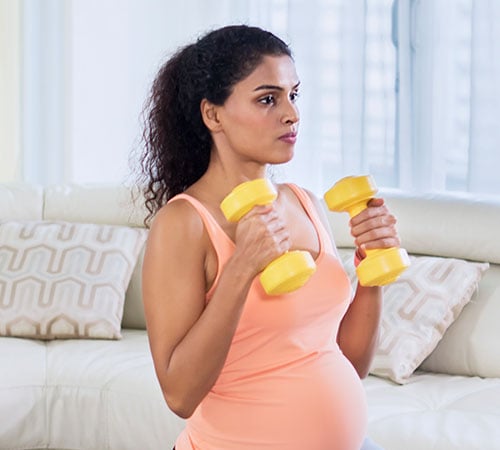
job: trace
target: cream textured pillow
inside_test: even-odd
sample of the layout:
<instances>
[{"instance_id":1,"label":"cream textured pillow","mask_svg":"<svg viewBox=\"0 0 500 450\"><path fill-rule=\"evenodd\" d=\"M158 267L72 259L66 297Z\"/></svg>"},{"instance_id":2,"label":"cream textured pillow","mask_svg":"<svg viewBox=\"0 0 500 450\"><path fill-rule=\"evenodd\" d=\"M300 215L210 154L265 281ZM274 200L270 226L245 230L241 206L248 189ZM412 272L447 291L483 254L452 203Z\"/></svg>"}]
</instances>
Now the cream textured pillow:
<instances>
[{"instance_id":1,"label":"cream textured pillow","mask_svg":"<svg viewBox=\"0 0 500 450\"><path fill-rule=\"evenodd\" d=\"M401 384L406 383L414 371L435 348L447 329L459 315L463 308L470 300L483 274L489 268L489 263L476 263L458 259L420 256L410 256L411 265L400 277L397 281L383 288L384 301L380 333L379 345L369 373L390 379ZM342 258L347 271L353 281L355 275L352 252L348 255L342 251Z\"/></svg>"},{"instance_id":2,"label":"cream textured pillow","mask_svg":"<svg viewBox=\"0 0 500 450\"><path fill-rule=\"evenodd\" d=\"M139 253L145 242L147 231L143 229L106 225L40 221L0 221L0 335L43 339L66 338L93 338L116 339L121 337L120 329L126 290Z\"/></svg>"}]
</instances>

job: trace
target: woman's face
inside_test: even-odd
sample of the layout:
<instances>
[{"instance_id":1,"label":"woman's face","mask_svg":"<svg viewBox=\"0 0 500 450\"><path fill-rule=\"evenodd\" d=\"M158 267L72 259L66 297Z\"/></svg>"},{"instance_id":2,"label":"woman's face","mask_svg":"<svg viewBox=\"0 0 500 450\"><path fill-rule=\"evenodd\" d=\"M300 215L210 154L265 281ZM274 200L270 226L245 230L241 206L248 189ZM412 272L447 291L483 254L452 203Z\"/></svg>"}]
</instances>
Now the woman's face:
<instances>
[{"instance_id":1,"label":"woman's face","mask_svg":"<svg viewBox=\"0 0 500 450\"><path fill-rule=\"evenodd\" d=\"M263 164L277 164L287 162L292 158L298 129L299 113L296 104L299 86L299 81L293 60L289 57L285 56L265 56L262 61L250 75L236 84L231 94L223 105L219 107L218 116L221 126L219 135L214 137L217 148L231 151L243 160L257 162Z\"/></svg>"}]
</instances>

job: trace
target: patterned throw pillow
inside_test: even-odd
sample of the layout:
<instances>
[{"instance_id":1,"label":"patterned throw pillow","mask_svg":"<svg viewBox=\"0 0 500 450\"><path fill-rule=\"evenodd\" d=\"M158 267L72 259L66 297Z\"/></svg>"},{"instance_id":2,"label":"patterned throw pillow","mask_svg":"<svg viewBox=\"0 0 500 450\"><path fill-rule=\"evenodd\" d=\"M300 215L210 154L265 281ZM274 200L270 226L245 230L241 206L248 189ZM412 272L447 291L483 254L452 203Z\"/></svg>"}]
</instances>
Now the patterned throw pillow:
<instances>
[{"instance_id":1,"label":"patterned throw pillow","mask_svg":"<svg viewBox=\"0 0 500 450\"><path fill-rule=\"evenodd\" d=\"M410 256L411 265L396 282L383 287L383 296L384 300L379 343L371 368L370 373L404 384L414 371L435 348L450 325L456 320L463 308L470 300L483 274L489 268L489 263L476 263L458 259L421 256ZM340 255L353 284L356 280L352 252L343 250Z\"/></svg>"},{"instance_id":2,"label":"patterned throw pillow","mask_svg":"<svg viewBox=\"0 0 500 450\"><path fill-rule=\"evenodd\" d=\"M0 221L0 335L43 339L66 338L92 338L117 339L121 337L120 329L126 290L139 253L144 244L148 232L144 229L106 225L40 221Z\"/></svg>"}]
</instances>

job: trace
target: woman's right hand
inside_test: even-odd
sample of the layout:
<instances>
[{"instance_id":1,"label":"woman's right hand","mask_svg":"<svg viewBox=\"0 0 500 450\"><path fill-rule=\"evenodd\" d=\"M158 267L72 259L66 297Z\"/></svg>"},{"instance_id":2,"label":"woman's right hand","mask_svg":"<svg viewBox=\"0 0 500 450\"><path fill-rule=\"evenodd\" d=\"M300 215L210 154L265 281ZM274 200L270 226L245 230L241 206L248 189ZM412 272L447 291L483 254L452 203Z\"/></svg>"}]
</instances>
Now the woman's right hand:
<instances>
[{"instance_id":1,"label":"woman's right hand","mask_svg":"<svg viewBox=\"0 0 500 450\"><path fill-rule=\"evenodd\" d=\"M260 272L272 261L290 249L291 245L290 236L284 223L274 205L260 205L256 206L238 221L236 229L235 238L236 249L232 259L236 261L241 261L254 271L254 276Z\"/></svg>"}]
</instances>

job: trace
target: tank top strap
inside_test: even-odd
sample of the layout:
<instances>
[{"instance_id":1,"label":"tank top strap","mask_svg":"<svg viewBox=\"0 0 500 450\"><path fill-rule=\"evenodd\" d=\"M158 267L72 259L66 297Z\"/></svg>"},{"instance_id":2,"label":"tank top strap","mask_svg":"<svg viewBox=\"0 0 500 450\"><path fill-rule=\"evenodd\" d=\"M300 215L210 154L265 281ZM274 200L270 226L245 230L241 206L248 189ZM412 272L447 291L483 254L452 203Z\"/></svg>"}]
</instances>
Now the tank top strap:
<instances>
[{"instance_id":1,"label":"tank top strap","mask_svg":"<svg viewBox=\"0 0 500 450\"><path fill-rule=\"evenodd\" d=\"M190 203L200 216L211 239L215 239L219 237L219 232L222 231L213 217L203 204L193 197L187 194L182 193L176 195L167 202L169 203L183 199Z\"/></svg>"},{"instance_id":2,"label":"tank top strap","mask_svg":"<svg viewBox=\"0 0 500 450\"><path fill-rule=\"evenodd\" d=\"M328 253L336 255L330 236L323 223L320 217L316 207L313 203L309 195L301 188L295 184L291 183L285 183L294 193L300 202L313 224L319 237L321 249Z\"/></svg>"},{"instance_id":3,"label":"tank top strap","mask_svg":"<svg viewBox=\"0 0 500 450\"><path fill-rule=\"evenodd\" d=\"M185 200L190 203L200 216L203 222L213 246L217 254L218 266L216 277L212 286L206 295L207 301L211 296L213 291L218 282L222 268L230 257L234 251L234 244L206 207L199 201L193 197L185 193L181 193L171 198L168 202L169 203L180 200Z\"/></svg>"}]
</instances>

